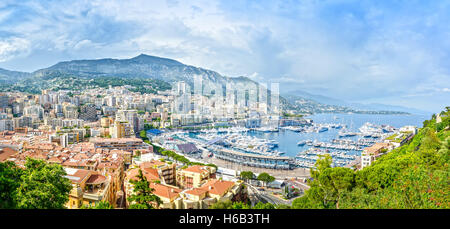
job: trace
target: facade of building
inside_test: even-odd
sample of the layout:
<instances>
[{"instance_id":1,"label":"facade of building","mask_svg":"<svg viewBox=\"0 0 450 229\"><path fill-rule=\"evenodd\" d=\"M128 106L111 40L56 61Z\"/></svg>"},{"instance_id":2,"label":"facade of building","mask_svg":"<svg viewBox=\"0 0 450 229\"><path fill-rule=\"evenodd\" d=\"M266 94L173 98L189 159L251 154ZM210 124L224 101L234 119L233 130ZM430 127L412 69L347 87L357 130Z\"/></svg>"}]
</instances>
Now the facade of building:
<instances>
[{"instance_id":1,"label":"facade of building","mask_svg":"<svg viewBox=\"0 0 450 229\"><path fill-rule=\"evenodd\" d=\"M379 157L388 151L392 149L393 145L389 143L375 143L375 144L369 147L364 148L364 149L361 155L361 169L370 165Z\"/></svg>"},{"instance_id":2,"label":"facade of building","mask_svg":"<svg viewBox=\"0 0 450 229\"><path fill-rule=\"evenodd\" d=\"M126 136L125 131L125 124L121 122L117 121L115 121L113 126L110 126L109 129L110 129L109 132L111 136L111 138L124 138Z\"/></svg>"},{"instance_id":3,"label":"facade of building","mask_svg":"<svg viewBox=\"0 0 450 229\"><path fill-rule=\"evenodd\" d=\"M148 145L143 142L142 139L136 138L90 138L90 142L94 144L94 148L118 149L124 150L131 151L138 149L148 149Z\"/></svg>"},{"instance_id":4,"label":"facade of building","mask_svg":"<svg viewBox=\"0 0 450 229\"><path fill-rule=\"evenodd\" d=\"M95 105L93 104L88 104L81 106L80 111L79 118L86 121L96 121L97 119L97 110Z\"/></svg>"},{"instance_id":5,"label":"facade of building","mask_svg":"<svg viewBox=\"0 0 450 229\"><path fill-rule=\"evenodd\" d=\"M180 193L180 197L175 200L174 203L176 209L207 209L214 203L223 201L232 200L235 196L239 196L242 192L246 192L245 191L242 185L242 181L232 182L234 181L227 181L216 179L211 179L199 187L186 190Z\"/></svg>"},{"instance_id":6,"label":"facade of building","mask_svg":"<svg viewBox=\"0 0 450 229\"><path fill-rule=\"evenodd\" d=\"M84 205L93 206L97 204L101 201L106 201L110 203L114 206L115 200L115 194L110 185L111 181L111 178L100 174L94 171L81 169L65 168L66 173L67 173L66 177L72 182L73 187L69 195L69 200L66 206L70 209L77 209Z\"/></svg>"},{"instance_id":7,"label":"facade of building","mask_svg":"<svg viewBox=\"0 0 450 229\"><path fill-rule=\"evenodd\" d=\"M208 166L195 165L193 166L192 166L182 170L178 170L176 175L177 185L182 188L193 188L200 187L201 184L205 182L211 178L215 177L216 168Z\"/></svg>"}]
</instances>

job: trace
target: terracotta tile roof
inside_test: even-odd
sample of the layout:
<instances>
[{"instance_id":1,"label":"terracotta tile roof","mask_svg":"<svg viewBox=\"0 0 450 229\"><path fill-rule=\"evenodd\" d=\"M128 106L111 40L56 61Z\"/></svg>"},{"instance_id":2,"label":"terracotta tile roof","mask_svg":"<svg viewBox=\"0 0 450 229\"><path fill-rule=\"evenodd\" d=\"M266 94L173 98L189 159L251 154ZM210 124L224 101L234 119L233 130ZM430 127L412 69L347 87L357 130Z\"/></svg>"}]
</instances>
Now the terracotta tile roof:
<instances>
[{"instance_id":1,"label":"terracotta tile roof","mask_svg":"<svg viewBox=\"0 0 450 229\"><path fill-rule=\"evenodd\" d=\"M90 173L91 175L91 171L82 169L64 168L67 174L65 177L66 177L74 183L81 183Z\"/></svg>"},{"instance_id":2,"label":"terracotta tile roof","mask_svg":"<svg viewBox=\"0 0 450 229\"><path fill-rule=\"evenodd\" d=\"M136 154L136 151L140 151L142 155L143 154L151 153L153 152L152 147L153 146L149 146L149 149L141 149L133 150L133 153Z\"/></svg>"},{"instance_id":3,"label":"terracotta tile roof","mask_svg":"<svg viewBox=\"0 0 450 229\"><path fill-rule=\"evenodd\" d=\"M185 193L192 195L199 196L200 196L207 192L206 190L198 188L193 188L195 189L186 190Z\"/></svg>"},{"instance_id":4,"label":"terracotta tile roof","mask_svg":"<svg viewBox=\"0 0 450 229\"><path fill-rule=\"evenodd\" d=\"M63 161L63 160L57 157L52 157L46 161L51 162L52 162L61 164Z\"/></svg>"},{"instance_id":5,"label":"terracotta tile roof","mask_svg":"<svg viewBox=\"0 0 450 229\"><path fill-rule=\"evenodd\" d=\"M156 180L160 180L159 175L157 169L151 168L145 168L143 171L145 177L146 175L147 180L152 181Z\"/></svg>"},{"instance_id":6,"label":"terracotta tile roof","mask_svg":"<svg viewBox=\"0 0 450 229\"><path fill-rule=\"evenodd\" d=\"M108 153L114 154L112 153L121 154L131 154L131 152L123 150L113 149L115 150L112 150Z\"/></svg>"},{"instance_id":7,"label":"terracotta tile roof","mask_svg":"<svg viewBox=\"0 0 450 229\"><path fill-rule=\"evenodd\" d=\"M152 183L151 182L150 187L154 189L153 193L158 196L160 197L164 197L169 199L172 200L179 196L179 194L182 190L177 188L168 186L166 185L154 183Z\"/></svg>"},{"instance_id":8,"label":"terracotta tile roof","mask_svg":"<svg viewBox=\"0 0 450 229\"><path fill-rule=\"evenodd\" d=\"M106 167L108 167L112 164L107 162L106 162L102 162L98 164L97 169L102 169Z\"/></svg>"},{"instance_id":9,"label":"terracotta tile roof","mask_svg":"<svg viewBox=\"0 0 450 229\"><path fill-rule=\"evenodd\" d=\"M79 160L85 159L89 159L90 157L86 154L84 153L80 153L76 155L72 158L74 159Z\"/></svg>"},{"instance_id":10,"label":"terracotta tile roof","mask_svg":"<svg viewBox=\"0 0 450 229\"><path fill-rule=\"evenodd\" d=\"M47 150L49 151L54 149L54 146L52 144L48 144L42 143L38 145L38 148L41 150Z\"/></svg>"},{"instance_id":11,"label":"terracotta tile roof","mask_svg":"<svg viewBox=\"0 0 450 229\"><path fill-rule=\"evenodd\" d=\"M99 184L104 182L105 180L106 182L106 177L102 175L98 174L94 174L89 177L89 179L85 182L88 184Z\"/></svg>"},{"instance_id":12,"label":"terracotta tile roof","mask_svg":"<svg viewBox=\"0 0 450 229\"><path fill-rule=\"evenodd\" d=\"M375 143L375 144L369 147L364 148L364 151L370 153L375 153L384 148L388 147L389 145L389 143Z\"/></svg>"},{"instance_id":13,"label":"terracotta tile roof","mask_svg":"<svg viewBox=\"0 0 450 229\"><path fill-rule=\"evenodd\" d=\"M150 161L147 161L140 164L140 166L142 169L145 168L152 168L156 166L160 166L165 165L165 163L160 161L154 160Z\"/></svg>"},{"instance_id":14,"label":"terracotta tile roof","mask_svg":"<svg viewBox=\"0 0 450 229\"><path fill-rule=\"evenodd\" d=\"M143 142L143 140L139 138L92 138L91 137L90 142L95 143L109 143L107 142L114 143L120 143L137 142Z\"/></svg>"},{"instance_id":15,"label":"terracotta tile roof","mask_svg":"<svg viewBox=\"0 0 450 229\"><path fill-rule=\"evenodd\" d=\"M198 188L207 191L212 194L223 196L229 189L233 187L235 183L231 181L226 181L222 180L212 179L200 187Z\"/></svg>"},{"instance_id":16,"label":"terracotta tile roof","mask_svg":"<svg viewBox=\"0 0 450 229\"><path fill-rule=\"evenodd\" d=\"M160 179L158 173L156 169L146 168L148 169L142 170L143 174L149 182L155 181L159 181ZM139 173L139 169L137 168L133 169L131 169L128 173L127 178L130 180L137 180L137 177Z\"/></svg>"},{"instance_id":17,"label":"terracotta tile roof","mask_svg":"<svg viewBox=\"0 0 450 229\"><path fill-rule=\"evenodd\" d=\"M208 166L197 165L193 165L195 166L191 166L183 170L186 171L190 172L199 173L208 172L207 167Z\"/></svg>"},{"instance_id":18,"label":"terracotta tile roof","mask_svg":"<svg viewBox=\"0 0 450 229\"><path fill-rule=\"evenodd\" d=\"M15 150L8 147L4 147L4 148L0 150L0 161L2 162L8 159L9 157L18 153L19 152Z\"/></svg>"}]
</instances>

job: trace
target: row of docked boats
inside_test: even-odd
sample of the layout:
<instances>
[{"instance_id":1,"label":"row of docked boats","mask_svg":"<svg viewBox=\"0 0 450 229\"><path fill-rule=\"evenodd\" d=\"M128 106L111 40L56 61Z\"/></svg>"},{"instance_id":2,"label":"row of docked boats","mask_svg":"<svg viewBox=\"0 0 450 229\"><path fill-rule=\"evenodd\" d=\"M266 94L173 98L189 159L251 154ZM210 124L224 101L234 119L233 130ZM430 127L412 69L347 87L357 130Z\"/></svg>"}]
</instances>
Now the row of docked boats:
<instances>
[{"instance_id":1,"label":"row of docked boats","mask_svg":"<svg viewBox=\"0 0 450 229\"><path fill-rule=\"evenodd\" d=\"M266 127L255 128L251 130L253 130L263 132L277 132L280 130L278 129L280 128L276 127L264 126Z\"/></svg>"},{"instance_id":2,"label":"row of docked boats","mask_svg":"<svg viewBox=\"0 0 450 229\"><path fill-rule=\"evenodd\" d=\"M346 126L342 124L329 123L331 124L320 124L314 123L314 124L306 126L292 126L280 127L280 129L288 130L296 132L309 133L319 133L327 131L333 128L336 129L340 129Z\"/></svg>"},{"instance_id":3,"label":"row of docked boats","mask_svg":"<svg viewBox=\"0 0 450 229\"><path fill-rule=\"evenodd\" d=\"M301 141L297 143L300 146L306 145L321 148L335 149L344 150L354 150L358 151L362 150L362 146L355 144L351 144L343 142L341 143L332 143L322 142L315 140L314 141L310 140L304 140L306 141Z\"/></svg>"},{"instance_id":4,"label":"row of docked boats","mask_svg":"<svg viewBox=\"0 0 450 229\"><path fill-rule=\"evenodd\" d=\"M355 155L349 155L342 151L334 151L324 150L315 148L311 148L307 150L299 153L295 156L296 161L298 161L301 167L307 167L311 168L311 167L319 158L319 156L324 155L330 155L332 158L332 162L334 166L344 166L356 160L357 156Z\"/></svg>"},{"instance_id":5,"label":"row of docked boats","mask_svg":"<svg viewBox=\"0 0 450 229\"><path fill-rule=\"evenodd\" d=\"M248 132L250 129L243 127L230 127L226 128L222 127L223 128L219 128L205 129L197 130L194 132L204 133L239 133ZM191 131L193 132L195 131Z\"/></svg>"},{"instance_id":6,"label":"row of docked boats","mask_svg":"<svg viewBox=\"0 0 450 229\"><path fill-rule=\"evenodd\" d=\"M343 151L332 151L314 148L311 148L305 151L301 152L300 152L296 155L298 156L296 157L305 155L306 156L313 156L326 155L328 154L332 156L333 157L352 160L357 158L357 156L355 155L350 155Z\"/></svg>"},{"instance_id":7,"label":"row of docked boats","mask_svg":"<svg viewBox=\"0 0 450 229\"><path fill-rule=\"evenodd\" d=\"M356 141L348 139L334 139L330 142L334 144L338 144L351 145L361 147L367 147L372 145L378 142L378 141L374 139L370 139L363 138L356 140Z\"/></svg>"},{"instance_id":8,"label":"row of docked boats","mask_svg":"<svg viewBox=\"0 0 450 229\"><path fill-rule=\"evenodd\" d=\"M393 127L388 125L377 125L367 122L364 124L358 129L361 132L356 132L350 131L345 128L344 128L340 131L339 131L338 135L340 138L345 137L352 137L358 135L362 136L365 138L382 138L391 133L397 130Z\"/></svg>"},{"instance_id":9,"label":"row of docked boats","mask_svg":"<svg viewBox=\"0 0 450 229\"><path fill-rule=\"evenodd\" d=\"M210 142L213 144L218 144L235 149L246 152L256 154L274 156L279 156L283 154L283 152L280 152L273 149L278 146L278 142L274 140L258 138L254 136L244 135L236 133L232 133L222 134L219 135L214 133L210 133L206 134L198 134L194 137L204 140L206 142Z\"/></svg>"},{"instance_id":10,"label":"row of docked boats","mask_svg":"<svg viewBox=\"0 0 450 229\"><path fill-rule=\"evenodd\" d=\"M296 159L295 161L295 165L299 167L308 168L315 168L315 162L308 161L302 160L300 160Z\"/></svg>"}]
</instances>

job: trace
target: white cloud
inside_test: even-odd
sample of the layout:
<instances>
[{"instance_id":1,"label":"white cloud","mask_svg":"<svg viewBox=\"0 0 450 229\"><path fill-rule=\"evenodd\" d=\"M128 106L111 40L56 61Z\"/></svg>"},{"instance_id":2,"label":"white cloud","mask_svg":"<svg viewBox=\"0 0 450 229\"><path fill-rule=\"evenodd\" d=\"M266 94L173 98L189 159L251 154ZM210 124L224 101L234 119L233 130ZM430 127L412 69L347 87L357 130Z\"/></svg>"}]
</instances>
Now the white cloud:
<instances>
[{"instance_id":1,"label":"white cloud","mask_svg":"<svg viewBox=\"0 0 450 229\"><path fill-rule=\"evenodd\" d=\"M28 40L20 38L10 38L8 39L0 40L0 62L3 62L14 58L18 56L27 55L30 51L30 44Z\"/></svg>"},{"instance_id":2,"label":"white cloud","mask_svg":"<svg viewBox=\"0 0 450 229\"><path fill-rule=\"evenodd\" d=\"M142 53L172 58L188 64L211 69L228 76L248 76L260 82L272 82L276 80L294 89L300 86L313 92L350 100L355 99L363 100L373 98L427 93L429 89L450 85L450 70L448 66L450 47L448 28L443 22L450 20L447 6L433 2L426 7L417 7L416 3L378 3L354 1L302 1L296 4L285 1L270 1L266 2L203 0L189 2L165 1L118 1L88 0L60 2L24 1L13 7L5 17L16 19L8 24L1 24L2 13L0 13L0 41L4 48L0 49L0 60L13 61L16 54L45 51L59 54L68 59L105 58L126 58ZM9 41L14 36L21 37L29 43L18 46ZM38 67L47 67L54 62Z\"/></svg>"}]
</instances>

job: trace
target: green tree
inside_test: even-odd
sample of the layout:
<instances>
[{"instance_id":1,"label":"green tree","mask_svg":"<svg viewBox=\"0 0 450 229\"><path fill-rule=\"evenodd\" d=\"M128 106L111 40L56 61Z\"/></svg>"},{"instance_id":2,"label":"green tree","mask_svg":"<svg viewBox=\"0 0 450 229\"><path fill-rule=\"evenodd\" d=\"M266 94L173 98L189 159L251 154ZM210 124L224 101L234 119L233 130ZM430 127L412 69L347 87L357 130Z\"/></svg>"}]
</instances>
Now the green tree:
<instances>
[{"instance_id":1,"label":"green tree","mask_svg":"<svg viewBox=\"0 0 450 229\"><path fill-rule=\"evenodd\" d=\"M143 176L142 170L139 169L138 180L130 180L130 183L134 184L133 185L133 193L129 198L129 199L132 204L130 204L129 208L132 209L153 209L155 204L158 207L162 202L159 197L153 194L154 189L150 188L150 183L144 175Z\"/></svg>"},{"instance_id":2,"label":"green tree","mask_svg":"<svg viewBox=\"0 0 450 229\"><path fill-rule=\"evenodd\" d=\"M17 189L17 208L38 209L56 209L63 208L69 199L69 192L71 191L72 187L70 180L65 177L66 173L62 166L54 164L49 164L42 160L38 160L27 158L25 165L25 169L21 175L20 180L21 180L20 185Z\"/></svg>"},{"instance_id":3,"label":"green tree","mask_svg":"<svg viewBox=\"0 0 450 229\"><path fill-rule=\"evenodd\" d=\"M144 140L148 140L148 138L145 130L141 130L143 131L140 131L140 137Z\"/></svg>"},{"instance_id":4,"label":"green tree","mask_svg":"<svg viewBox=\"0 0 450 229\"><path fill-rule=\"evenodd\" d=\"M233 205L232 201L231 200L227 200L225 201L219 201L213 204L208 208L212 209L232 209Z\"/></svg>"},{"instance_id":5,"label":"green tree","mask_svg":"<svg viewBox=\"0 0 450 229\"><path fill-rule=\"evenodd\" d=\"M289 209L293 208L289 205L283 204L278 204L280 205L276 205L275 208L278 209Z\"/></svg>"},{"instance_id":6,"label":"green tree","mask_svg":"<svg viewBox=\"0 0 450 229\"><path fill-rule=\"evenodd\" d=\"M210 163L209 163L205 165L207 166L214 167L217 171L218 167L218 166L214 164Z\"/></svg>"},{"instance_id":7,"label":"green tree","mask_svg":"<svg viewBox=\"0 0 450 229\"><path fill-rule=\"evenodd\" d=\"M135 154L137 157L141 156L141 151L140 150L137 150L136 149Z\"/></svg>"},{"instance_id":8,"label":"green tree","mask_svg":"<svg viewBox=\"0 0 450 229\"><path fill-rule=\"evenodd\" d=\"M305 196L295 199L293 203L293 208L339 208L339 204L341 199L341 195L346 191L350 191L355 185L355 175L352 169L338 167L333 169L331 166L332 159L330 155L323 155L317 160L315 165L317 169L311 169L311 173L312 181L309 181L310 189L305 192Z\"/></svg>"},{"instance_id":9,"label":"green tree","mask_svg":"<svg viewBox=\"0 0 450 229\"><path fill-rule=\"evenodd\" d=\"M319 176L317 181L324 194L323 200L325 206L328 205L328 202L335 203L337 209L339 207L339 203L342 192L350 190L354 187L354 171L348 168L336 167L338 168L328 168L323 171Z\"/></svg>"},{"instance_id":10,"label":"green tree","mask_svg":"<svg viewBox=\"0 0 450 229\"><path fill-rule=\"evenodd\" d=\"M242 202L234 202L232 206L232 209L251 209L251 206Z\"/></svg>"},{"instance_id":11,"label":"green tree","mask_svg":"<svg viewBox=\"0 0 450 229\"><path fill-rule=\"evenodd\" d=\"M240 178L246 181L247 181L254 178L255 175L254 174L252 171L242 171L240 174Z\"/></svg>"},{"instance_id":12,"label":"green tree","mask_svg":"<svg viewBox=\"0 0 450 229\"><path fill-rule=\"evenodd\" d=\"M275 209L275 205L274 205L270 203L266 203L258 202L259 203L255 204L256 205L251 208L253 209Z\"/></svg>"},{"instance_id":13,"label":"green tree","mask_svg":"<svg viewBox=\"0 0 450 229\"><path fill-rule=\"evenodd\" d=\"M208 208L211 209L275 209L277 206L270 203L265 203L259 202L252 207L249 205L242 202L232 202L231 200L227 200L225 201L220 201L215 203ZM280 210L282 208L287 208L287 207L283 205L284 206L280 206Z\"/></svg>"},{"instance_id":14,"label":"green tree","mask_svg":"<svg viewBox=\"0 0 450 229\"><path fill-rule=\"evenodd\" d=\"M114 208L109 202L105 201L101 201L94 206L83 205L80 209L114 209Z\"/></svg>"},{"instance_id":15,"label":"green tree","mask_svg":"<svg viewBox=\"0 0 450 229\"><path fill-rule=\"evenodd\" d=\"M259 180L263 182L265 186L266 185L269 183L274 181L275 179L272 175L271 177L268 173L262 172L264 173L260 173L257 178Z\"/></svg>"},{"instance_id":16,"label":"green tree","mask_svg":"<svg viewBox=\"0 0 450 229\"><path fill-rule=\"evenodd\" d=\"M438 139L434 130L430 128L425 128L424 131L424 136L421 140L420 149L425 149L436 150L440 148L440 140Z\"/></svg>"},{"instance_id":17,"label":"green tree","mask_svg":"<svg viewBox=\"0 0 450 229\"><path fill-rule=\"evenodd\" d=\"M20 178L22 170L15 166L13 162L8 161L4 163L0 162L0 209L8 209L15 208L16 204L16 190L20 185Z\"/></svg>"}]
</instances>

